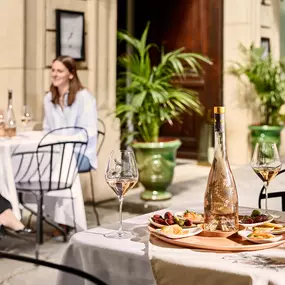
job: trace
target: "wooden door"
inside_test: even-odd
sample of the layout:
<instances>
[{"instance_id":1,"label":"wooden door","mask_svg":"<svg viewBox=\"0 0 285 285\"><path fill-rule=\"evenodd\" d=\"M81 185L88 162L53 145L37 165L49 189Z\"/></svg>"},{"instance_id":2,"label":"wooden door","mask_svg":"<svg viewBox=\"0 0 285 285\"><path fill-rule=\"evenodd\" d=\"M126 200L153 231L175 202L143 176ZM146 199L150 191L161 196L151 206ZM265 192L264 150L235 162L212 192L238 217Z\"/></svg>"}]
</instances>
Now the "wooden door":
<instances>
[{"instance_id":1,"label":"wooden door","mask_svg":"<svg viewBox=\"0 0 285 285\"><path fill-rule=\"evenodd\" d=\"M149 41L164 45L166 51L184 47L186 51L201 53L208 56L213 62L212 66L204 65L204 77L194 78L189 75L182 81L174 82L186 88L192 89L197 91L206 111L213 108L213 106L222 103L222 97L223 87L222 80L223 58L223 0L145 0L141 1L133 0L134 7L133 14L134 32L137 37L140 37L146 25L147 21L151 22L149 34ZM194 114L193 116L183 115L183 124L179 125L176 121L173 126L167 124L162 127L161 131L161 135L175 137L181 139L182 145L178 152L178 157L197 159L200 131L204 118ZM119 18L118 26L121 28L126 18L119 14ZM119 0L117 5L123 7L127 0ZM152 54L154 61L158 59L158 55Z\"/></svg>"},{"instance_id":2,"label":"wooden door","mask_svg":"<svg viewBox=\"0 0 285 285\"><path fill-rule=\"evenodd\" d=\"M134 19L137 33L138 31L139 35L145 26L147 20L151 20L150 35L150 40L164 45L166 50L169 51L183 46L188 51L201 53L208 56L213 62L212 66L204 66L205 76L200 78L195 78L188 76L184 80L179 82L183 87L193 89L197 91L206 111L213 108L214 105L222 103L222 94L223 86L222 81L223 59L223 0L145 0L143 1L135 1L135 15ZM161 135L181 138L182 144L178 152L178 156L180 157L197 159L199 141L201 125L204 119L199 116L194 114L193 116L183 115L183 124L176 123L172 126L168 125L164 125L161 130Z\"/></svg>"}]
</instances>

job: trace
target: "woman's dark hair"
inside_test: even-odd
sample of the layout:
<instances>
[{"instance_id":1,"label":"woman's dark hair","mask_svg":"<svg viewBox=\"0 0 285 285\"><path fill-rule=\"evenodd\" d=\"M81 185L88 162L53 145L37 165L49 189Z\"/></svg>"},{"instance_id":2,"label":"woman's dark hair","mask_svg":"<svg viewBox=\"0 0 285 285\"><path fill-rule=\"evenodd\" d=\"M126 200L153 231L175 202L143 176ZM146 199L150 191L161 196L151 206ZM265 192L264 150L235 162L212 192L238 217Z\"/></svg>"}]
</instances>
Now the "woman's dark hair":
<instances>
[{"instance_id":1,"label":"woman's dark hair","mask_svg":"<svg viewBox=\"0 0 285 285\"><path fill-rule=\"evenodd\" d=\"M62 63L69 71L73 76L74 77L70 80L69 87L68 106L71 106L75 100L76 94L79 90L83 89L83 86L78 77L77 72L76 63L74 59L72 57L68 56L60 56L55 59L54 59L52 63L56 61L58 61ZM59 100L60 94L59 96L58 88L51 84L50 89L50 90L52 94L52 100L51 100L53 104L59 104Z\"/></svg>"}]
</instances>

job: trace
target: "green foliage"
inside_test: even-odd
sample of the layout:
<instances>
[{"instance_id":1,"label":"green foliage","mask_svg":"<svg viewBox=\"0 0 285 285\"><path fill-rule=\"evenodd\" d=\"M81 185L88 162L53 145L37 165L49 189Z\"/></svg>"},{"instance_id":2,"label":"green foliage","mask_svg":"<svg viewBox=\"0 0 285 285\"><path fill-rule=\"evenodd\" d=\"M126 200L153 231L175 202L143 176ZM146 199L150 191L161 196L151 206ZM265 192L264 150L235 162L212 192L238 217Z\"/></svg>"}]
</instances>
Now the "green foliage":
<instances>
[{"instance_id":1,"label":"green foliage","mask_svg":"<svg viewBox=\"0 0 285 285\"><path fill-rule=\"evenodd\" d=\"M244 45L240 45L240 49L245 58L245 64L235 62L235 66L231 69L231 73L239 77L242 75L246 75L249 80L253 85L257 94L257 99L260 105L261 120L261 125L278 125L284 122L283 117L279 112L281 107L284 103L285 97L285 83L284 64L280 61L274 60L270 52L267 57L264 54L264 48L251 45L248 50Z\"/></svg>"},{"instance_id":2,"label":"green foliage","mask_svg":"<svg viewBox=\"0 0 285 285\"><path fill-rule=\"evenodd\" d=\"M157 142L161 125L167 121L172 124L173 119L178 119L183 112L191 114L193 111L199 114L203 114L203 107L196 93L191 90L172 85L170 81L174 77L183 77L186 67L197 75L202 69L200 62L201 61L211 64L209 59L197 53L185 53L182 48L166 53L164 53L163 47L161 50L154 44L147 44L147 38L149 27L148 23L140 39L134 37L125 32L118 32L118 39L125 42L132 48L132 53L123 55L118 58L118 64L125 70L119 74L117 82L117 100L116 115L124 126L130 118L134 127L134 133L127 132L123 135L125 138L129 136L137 140L148 142ZM150 58L150 49L157 49L161 53L160 61L157 65L153 65ZM128 96L128 103L125 102Z\"/></svg>"}]
</instances>

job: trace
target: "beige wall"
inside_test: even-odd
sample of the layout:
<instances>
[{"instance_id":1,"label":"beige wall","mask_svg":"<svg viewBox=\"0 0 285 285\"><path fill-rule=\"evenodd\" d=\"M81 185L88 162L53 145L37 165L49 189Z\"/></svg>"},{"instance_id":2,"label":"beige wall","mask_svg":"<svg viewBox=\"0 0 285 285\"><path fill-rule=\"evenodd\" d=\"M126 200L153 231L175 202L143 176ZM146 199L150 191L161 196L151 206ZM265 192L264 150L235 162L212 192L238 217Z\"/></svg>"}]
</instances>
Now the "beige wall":
<instances>
[{"instance_id":1,"label":"beige wall","mask_svg":"<svg viewBox=\"0 0 285 285\"><path fill-rule=\"evenodd\" d=\"M279 47L279 11L280 0L271 0L271 6L262 6L260 0L225 0L224 17L224 102L227 112L226 116L227 124L227 144L229 160L233 164L245 164L250 162L250 149L248 125L258 122L259 118L256 115L256 107L253 102L254 96L254 91L250 88L248 84L243 84L228 73L228 69L232 61L241 61L242 57L238 49L240 43L248 47L252 43L259 46L261 37L269 37L271 42L271 49L275 57L279 57L280 52ZM281 153L285 151L285 139L284 137L281 149Z\"/></svg>"},{"instance_id":2,"label":"beige wall","mask_svg":"<svg viewBox=\"0 0 285 285\"><path fill-rule=\"evenodd\" d=\"M24 34L23 30L24 22L24 9L23 0L11 0L7 1L0 1L0 78L0 109L6 109L8 100L7 99L8 89L12 89L14 92L13 102L16 113L20 113L23 102L24 72Z\"/></svg>"},{"instance_id":3,"label":"beige wall","mask_svg":"<svg viewBox=\"0 0 285 285\"><path fill-rule=\"evenodd\" d=\"M25 96L28 104L32 107L35 120L41 122L43 117L43 110L42 106L44 94L48 91L50 83L50 71L51 61L56 57L56 36L55 9L70 10L84 12L85 18L86 60L78 63L79 76L82 82L96 97L98 110L98 116L106 123L106 139L99 157L99 168L94 175L96 198L99 200L115 196L104 181L104 172L110 151L119 147L119 124L109 113L114 110L116 99L115 91L116 69L116 40L117 0L11 0L7 1L0 1L0 35L1 39L0 52L0 93L0 107L6 108L7 102L7 90L10 88L14 90L14 103L16 111L16 116L19 120ZM83 176L82 182L87 198L91 197L89 181Z\"/></svg>"}]
</instances>

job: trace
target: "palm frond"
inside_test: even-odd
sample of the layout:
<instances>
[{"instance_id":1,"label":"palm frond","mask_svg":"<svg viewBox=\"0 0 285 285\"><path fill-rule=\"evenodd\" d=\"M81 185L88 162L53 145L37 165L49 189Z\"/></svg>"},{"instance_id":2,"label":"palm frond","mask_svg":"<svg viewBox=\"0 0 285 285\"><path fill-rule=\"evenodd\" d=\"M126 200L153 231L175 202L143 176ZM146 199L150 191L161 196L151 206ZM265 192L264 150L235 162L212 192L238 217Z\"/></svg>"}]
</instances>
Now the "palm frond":
<instances>
[{"instance_id":1,"label":"palm frond","mask_svg":"<svg viewBox=\"0 0 285 285\"><path fill-rule=\"evenodd\" d=\"M192 114L194 112L198 114L203 114L203 107L196 92L171 85L171 79L178 76L183 77L185 73L185 68L190 69L197 74L202 71L202 67L201 63L212 64L208 58L196 53L185 53L183 47L166 53L164 51L164 46L160 48L161 60L157 65L153 65L150 58L150 52L153 47L159 50L158 46L152 43L147 43L147 38L149 30L150 24L148 23L140 39L135 38L127 33L122 32L118 32L118 36L119 40L124 41L133 47L132 53L123 55L118 58L118 65L125 69L119 73L117 83L117 99L116 115L120 120L123 125L131 118L135 131L131 135L138 139L145 141L157 141L161 125L165 122L173 123L173 119L180 120L180 116L184 113ZM122 138L128 138L128 130L123 134ZM124 101L128 94L129 103Z\"/></svg>"},{"instance_id":2,"label":"palm frond","mask_svg":"<svg viewBox=\"0 0 285 285\"><path fill-rule=\"evenodd\" d=\"M264 47L255 47L253 44L248 48L241 44L240 44L239 48L244 58L243 62L233 62L228 71L233 75L237 76L240 80L242 74L246 76L254 87L257 94L257 99L260 105L261 115L263 121L260 123L268 125L277 125L281 123L280 117L278 113L285 100L285 79L284 66L282 60L276 61L273 58L271 52L266 56Z\"/></svg>"}]
</instances>

